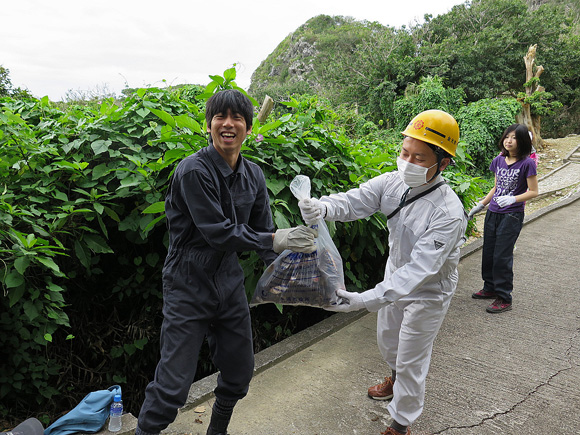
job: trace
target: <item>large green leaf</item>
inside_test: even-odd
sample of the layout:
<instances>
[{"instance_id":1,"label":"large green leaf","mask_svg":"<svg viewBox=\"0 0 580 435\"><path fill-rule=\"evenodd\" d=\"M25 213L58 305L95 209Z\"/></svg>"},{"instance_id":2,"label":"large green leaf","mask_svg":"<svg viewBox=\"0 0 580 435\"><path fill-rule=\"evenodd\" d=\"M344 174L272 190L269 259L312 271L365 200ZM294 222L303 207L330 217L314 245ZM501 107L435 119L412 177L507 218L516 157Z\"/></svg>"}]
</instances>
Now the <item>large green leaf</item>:
<instances>
[{"instance_id":1,"label":"large green leaf","mask_svg":"<svg viewBox=\"0 0 580 435\"><path fill-rule=\"evenodd\" d=\"M26 287L23 281L20 285L16 287L11 289L8 294L9 300L9 307L11 308L19 301L20 301L24 294L26 290Z\"/></svg>"},{"instance_id":2,"label":"large green leaf","mask_svg":"<svg viewBox=\"0 0 580 435\"><path fill-rule=\"evenodd\" d=\"M59 267L51 258L47 257L38 256L34 258L37 261L56 272L60 272L60 268Z\"/></svg>"},{"instance_id":3,"label":"large green leaf","mask_svg":"<svg viewBox=\"0 0 580 435\"><path fill-rule=\"evenodd\" d=\"M7 274L5 280L4 278L4 283L8 289L15 288L22 285L24 282L24 278L22 274L15 270L14 270Z\"/></svg>"},{"instance_id":4,"label":"large green leaf","mask_svg":"<svg viewBox=\"0 0 580 435\"><path fill-rule=\"evenodd\" d=\"M286 216L279 211L277 209L274 213L274 221L276 228L281 229L288 228L292 227Z\"/></svg>"},{"instance_id":5,"label":"large green leaf","mask_svg":"<svg viewBox=\"0 0 580 435\"><path fill-rule=\"evenodd\" d=\"M165 203L164 201L160 201L150 205L146 208L144 209L142 213L161 213L165 212Z\"/></svg>"},{"instance_id":6,"label":"large green leaf","mask_svg":"<svg viewBox=\"0 0 580 435\"><path fill-rule=\"evenodd\" d=\"M75 254L83 266L88 269L90 268L90 257L85 250L84 246L77 240L75 240L74 243L74 248Z\"/></svg>"},{"instance_id":7,"label":"large green leaf","mask_svg":"<svg viewBox=\"0 0 580 435\"><path fill-rule=\"evenodd\" d=\"M92 234L86 234L83 238L83 240L86 244L88 248L92 250L95 253L112 253L114 252L102 237Z\"/></svg>"},{"instance_id":8,"label":"large green leaf","mask_svg":"<svg viewBox=\"0 0 580 435\"><path fill-rule=\"evenodd\" d=\"M194 133L201 134L201 128L198 122L187 114L183 114L181 115L175 116L175 122L178 127L184 127L190 129Z\"/></svg>"},{"instance_id":9,"label":"large green leaf","mask_svg":"<svg viewBox=\"0 0 580 435\"><path fill-rule=\"evenodd\" d=\"M17 258L14 262L14 266L17 271L23 276L30 263L30 258L27 256L22 256Z\"/></svg>"},{"instance_id":10,"label":"large green leaf","mask_svg":"<svg viewBox=\"0 0 580 435\"><path fill-rule=\"evenodd\" d=\"M25 314L28 318L31 321L35 320L39 315L40 313L38 308L34 302L30 301L26 301L23 305L23 310Z\"/></svg>"},{"instance_id":11,"label":"large green leaf","mask_svg":"<svg viewBox=\"0 0 580 435\"><path fill-rule=\"evenodd\" d=\"M278 195L288 184L285 180L267 179L266 184L268 188L274 195Z\"/></svg>"},{"instance_id":12,"label":"large green leaf","mask_svg":"<svg viewBox=\"0 0 580 435\"><path fill-rule=\"evenodd\" d=\"M156 115L168 125L172 127L176 127L176 122L172 115L163 110L150 107L148 109L153 113Z\"/></svg>"},{"instance_id":13,"label":"large green leaf","mask_svg":"<svg viewBox=\"0 0 580 435\"><path fill-rule=\"evenodd\" d=\"M95 141L91 144L91 147L93 151L96 155L98 155L102 153L107 152L111 144L111 141L107 140L100 139Z\"/></svg>"}]
</instances>

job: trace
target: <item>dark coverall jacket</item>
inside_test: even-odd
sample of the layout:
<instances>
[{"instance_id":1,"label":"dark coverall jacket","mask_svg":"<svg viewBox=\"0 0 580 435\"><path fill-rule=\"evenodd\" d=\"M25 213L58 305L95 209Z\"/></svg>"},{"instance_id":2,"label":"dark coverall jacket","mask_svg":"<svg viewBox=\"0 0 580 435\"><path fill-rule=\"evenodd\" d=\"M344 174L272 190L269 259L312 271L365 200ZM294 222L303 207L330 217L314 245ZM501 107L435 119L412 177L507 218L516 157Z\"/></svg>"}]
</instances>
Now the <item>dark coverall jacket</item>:
<instances>
[{"instance_id":1,"label":"dark coverall jacket","mask_svg":"<svg viewBox=\"0 0 580 435\"><path fill-rule=\"evenodd\" d=\"M249 309L244 286L244 273L238 261L237 252L256 250L267 265L278 256L272 250L274 229L264 174L256 164L240 156L236 171L232 170L211 144L181 161L175 171L165 201L165 208L169 232L169 249L163 270L164 318L161 333L161 357L156 370L154 380L148 385L138 424L143 432L158 433L174 421L178 409L184 405L195 374L200 348L206 335L209 343L213 361L220 371L215 392L216 396L226 400L237 400L245 396L253 373L254 359Z\"/></svg>"}]
</instances>

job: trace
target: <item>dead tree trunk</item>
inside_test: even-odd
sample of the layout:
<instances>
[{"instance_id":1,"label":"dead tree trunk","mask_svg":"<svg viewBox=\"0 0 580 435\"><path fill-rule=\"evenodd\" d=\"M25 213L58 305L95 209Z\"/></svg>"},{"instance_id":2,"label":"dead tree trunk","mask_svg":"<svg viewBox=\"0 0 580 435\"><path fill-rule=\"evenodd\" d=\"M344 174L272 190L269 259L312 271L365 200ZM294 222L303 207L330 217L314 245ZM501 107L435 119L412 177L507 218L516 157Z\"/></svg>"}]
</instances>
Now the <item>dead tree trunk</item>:
<instances>
[{"instance_id":1,"label":"dead tree trunk","mask_svg":"<svg viewBox=\"0 0 580 435\"><path fill-rule=\"evenodd\" d=\"M272 98L270 96L266 95L263 102L262 107L258 115L258 119L261 125L262 124L263 124L271 112L274 106L274 102Z\"/></svg>"},{"instance_id":2,"label":"dead tree trunk","mask_svg":"<svg viewBox=\"0 0 580 435\"><path fill-rule=\"evenodd\" d=\"M526 125L533 136L532 140L532 144L537 150L541 150L543 147L543 140L540 133L541 127L541 116L531 114L531 105L524 102L522 104L522 111L517 117L517 122ZM526 69L526 84L534 77L539 78L544 70L543 66L535 66L536 50L537 44L530 46L528 51L524 58ZM543 92L545 89L537 83L532 83L531 87L526 85L525 90L526 96L530 96L535 92Z\"/></svg>"}]
</instances>

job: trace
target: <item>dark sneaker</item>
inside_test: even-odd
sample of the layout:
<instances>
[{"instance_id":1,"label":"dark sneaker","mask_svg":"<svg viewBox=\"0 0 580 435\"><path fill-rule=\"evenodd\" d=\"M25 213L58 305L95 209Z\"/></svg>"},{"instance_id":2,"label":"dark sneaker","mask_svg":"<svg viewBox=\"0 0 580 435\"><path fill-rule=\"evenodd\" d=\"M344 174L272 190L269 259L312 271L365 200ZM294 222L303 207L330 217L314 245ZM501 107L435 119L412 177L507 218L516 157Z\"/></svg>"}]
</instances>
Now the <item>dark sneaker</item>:
<instances>
[{"instance_id":1,"label":"dark sneaker","mask_svg":"<svg viewBox=\"0 0 580 435\"><path fill-rule=\"evenodd\" d=\"M384 382L368 388L368 396L373 399L378 400L387 400L392 399L393 395L393 382L391 377L386 377Z\"/></svg>"},{"instance_id":2,"label":"dark sneaker","mask_svg":"<svg viewBox=\"0 0 580 435\"><path fill-rule=\"evenodd\" d=\"M483 289L479 291L472 294L472 298L477 299L492 299L497 297L497 295L495 293L487 291Z\"/></svg>"},{"instance_id":3,"label":"dark sneaker","mask_svg":"<svg viewBox=\"0 0 580 435\"><path fill-rule=\"evenodd\" d=\"M512 304L505 301L501 298L497 297L495 301L486 308L486 311L490 313L498 313L510 310L512 309Z\"/></svg>"},{"instance_id":4,"label":"dark sneaker","mask_svg":"<svg viewBox=\"0 0 580 435\"><path fill-rule=\"evenodd\" d=\"M407 430L405 434L398 432L398 431L391 427L387 428L384 432L381 432L381 435L410 435L411 433L410 428L407 428Z\"/></svg>"}]
</instances>

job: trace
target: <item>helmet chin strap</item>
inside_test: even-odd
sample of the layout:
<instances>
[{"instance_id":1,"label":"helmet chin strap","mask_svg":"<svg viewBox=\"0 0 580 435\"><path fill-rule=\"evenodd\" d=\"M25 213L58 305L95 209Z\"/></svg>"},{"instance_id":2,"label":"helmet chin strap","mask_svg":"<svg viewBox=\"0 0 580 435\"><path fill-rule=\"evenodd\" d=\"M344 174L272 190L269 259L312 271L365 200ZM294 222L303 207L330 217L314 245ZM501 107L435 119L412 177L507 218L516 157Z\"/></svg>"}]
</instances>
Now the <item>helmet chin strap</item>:
<instances>
[{"instance_id":1,"label":"helmet chin strap","mask_svg":"<svg viewBox=\"0 0 580 435\"><path fill-rule=\"evenodd\" d=\"M426 184L428 184L434 180L441 172L440 167L442 161L445 157L440 153L436 153L437 157L437 169L434 175L428 180Z\"/></svg>"}]
</instances>

